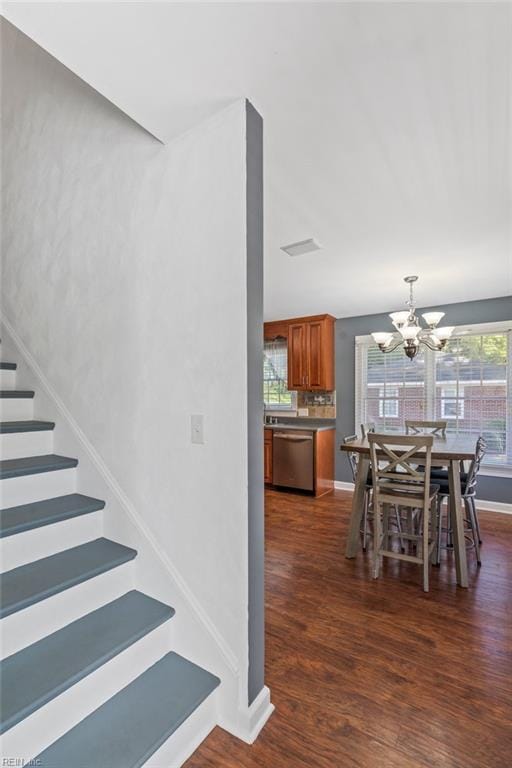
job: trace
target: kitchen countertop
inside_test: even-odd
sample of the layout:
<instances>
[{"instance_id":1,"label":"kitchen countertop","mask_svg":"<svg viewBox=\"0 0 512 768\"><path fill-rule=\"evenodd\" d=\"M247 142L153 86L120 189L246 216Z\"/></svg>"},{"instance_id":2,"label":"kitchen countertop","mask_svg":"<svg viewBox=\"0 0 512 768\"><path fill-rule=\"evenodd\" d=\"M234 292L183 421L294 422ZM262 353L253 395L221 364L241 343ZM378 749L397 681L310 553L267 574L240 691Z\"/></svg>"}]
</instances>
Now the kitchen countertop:
<instances>
[{"instance_id":1,"label":"kitchen countertop","mask_svg":"<svg viewBox=\"0 0 512 768\"><path fill-rule=\"evenodd\" d=\"M323 431L335 429L335 422L329 420L328 423L316 420L294 419L292 423L288 422L281 422L277 424L265 424L263 425L265 429L280 430L298 430Z\"/></svg>"}]
</instances>

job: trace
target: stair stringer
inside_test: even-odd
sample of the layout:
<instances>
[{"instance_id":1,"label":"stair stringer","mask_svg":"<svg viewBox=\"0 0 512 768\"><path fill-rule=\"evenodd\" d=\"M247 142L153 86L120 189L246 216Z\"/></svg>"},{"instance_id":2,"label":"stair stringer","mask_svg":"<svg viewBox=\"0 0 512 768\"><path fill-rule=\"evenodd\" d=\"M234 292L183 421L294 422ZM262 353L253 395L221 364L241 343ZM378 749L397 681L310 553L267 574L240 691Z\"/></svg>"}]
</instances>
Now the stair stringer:
<instances>
[{"instance_id":1,"label":"stair stringer","mask_svg":"<svg viewBox=\"0 0 512 768\"><path fill-rule=\"evenodd\" d=\"M218 630L196 597L122 489L99 454L75 420L4 313L1 313L3 359L14 359L18 364L18 383L37 392L34 418L44 418L55 422L54 439L54 452L78 457L80 471L77 491L105 500L106 504L103 514L103 535L137 550L134 581L135 587L174 607L176 612L173 622L173 649L219 677L222 683L216 693L216 723L235 736L249 743L253 742L274 708L270 701L270 690L265 686L252 705L248 706L247 685L247 664L241 664L235 653Z\"/></svg>"}]
</instances>

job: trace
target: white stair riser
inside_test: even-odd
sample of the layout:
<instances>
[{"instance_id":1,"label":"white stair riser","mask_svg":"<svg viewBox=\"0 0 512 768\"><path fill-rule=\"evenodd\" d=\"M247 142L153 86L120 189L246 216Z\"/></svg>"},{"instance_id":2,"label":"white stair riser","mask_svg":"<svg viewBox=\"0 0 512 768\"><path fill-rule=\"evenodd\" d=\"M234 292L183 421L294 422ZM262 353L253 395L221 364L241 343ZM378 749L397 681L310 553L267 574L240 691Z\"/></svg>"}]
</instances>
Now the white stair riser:
<instances>
[{"instance_id":1,"label":"white stair riser","mask_svg":"<svg viewBox=\"0 0 512 768\"><path fill-rule=\"evenodd\" d=\"M5 733L2 740L2 754L22 758L27 762L52 743L141 674L171 649L172 618L156 629L44 706Z\"/></svg>"},{"instance_id":2,"label":"white stair riser","mask_svg":"<svg viewBox=\"0 0 512 768\"><path fill-rule=\"evenodd\" d=\"M0 370L0 390L11 390L16 388L16 370Z\"/></svg>"},{"instance_id":3,"label":"white stair riser","mask_svg":"<svg viewBox=\"0 0 512 768\"><path fill-rule=\"evenodd\" d=\"M4 508L29 503L76 492L77 474L76 468L71 468L0 480L0 507Z\"/></svg>"},{"instance_id":4,"label":"white stair riser","mask_svg":"<svg viewBox=\"0 0 512 768\"><path fill-rule=\"evenodd\" d=\"M164 743L144 764L144 768L180 768L193 753L213 729L217 723L216 692L215 690Z\"/></svg>"},{"instance_id":5,"label":"white stair riser","mask_svg":"<svg viewBox=\"0 0 512 768\"><path fill-rule=\"evenodd\" d=\"M3 460L48 454L53 452L53 430L46 430L46 431L12 433L4 433L0 434L0 458Z\"/></svg>"},{"instance_id":6,"label":"white stair riser","mask_svg":"<svg viewBox=\"0 0 512 768\"><path fill-rule=\"evenodd\" d=\"M2 659L37 641L90 612L114 600L134 588L134 565L131 561L109 571L63 591L58 594L41 601L25 609L10 615L0 621L0 649Z\"/></svg>"},{"instance_id":7,"label":"white stair riser","mask_svg":"<svg viewBox=\"0 0 512 768\"><path fill-rule=\"evenodd\" d=\"M33 418L34 406L34 398L0 398L0 421L8 421L29 420Z\"/></svg>"},{"instance_id":8,"label":"white stair riser","mask_svg":"<svg viewBox=\"0 0 512 768\"><path fill-rule=\"evenodd\" d=\"M0 539L0 566L3 572L28 563L60 552L98 538L102 535L102 510L24 532Z\"/></svg>"}]
</instances>

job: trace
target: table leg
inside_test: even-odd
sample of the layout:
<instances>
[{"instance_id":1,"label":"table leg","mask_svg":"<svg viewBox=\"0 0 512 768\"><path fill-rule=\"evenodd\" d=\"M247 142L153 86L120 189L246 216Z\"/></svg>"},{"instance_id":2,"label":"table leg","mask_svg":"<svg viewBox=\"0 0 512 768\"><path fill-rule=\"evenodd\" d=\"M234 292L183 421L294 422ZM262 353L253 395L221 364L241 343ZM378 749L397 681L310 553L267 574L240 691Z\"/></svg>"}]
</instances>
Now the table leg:
<instances>
[{"instance_id":1,"label":"table leg","mask_svg":"<svg viewBox=\"0 0 512 768\"><path fill-rule=\"evenodd\" d=\"M348 539L346 549L346 558L352 558L356 556L360 546L359 540L361 524L364 508L364 499L370 463L370 456L365 454L360 454L353 497Z\"/></svg>"},{"instance_id":2,"label":"table leg","mask_svg":"<svg viewBox=\"0 0 512 768\"><path fill-rule=\"evenodd\" d=\"M464 530L464 517L461 499L460 470L459 461L450 461L449 473L450 508L453 532L453 540L457 579L457 583L462 587L468 587L468 582L467 563Z\"/></svg>"}]
</instances>

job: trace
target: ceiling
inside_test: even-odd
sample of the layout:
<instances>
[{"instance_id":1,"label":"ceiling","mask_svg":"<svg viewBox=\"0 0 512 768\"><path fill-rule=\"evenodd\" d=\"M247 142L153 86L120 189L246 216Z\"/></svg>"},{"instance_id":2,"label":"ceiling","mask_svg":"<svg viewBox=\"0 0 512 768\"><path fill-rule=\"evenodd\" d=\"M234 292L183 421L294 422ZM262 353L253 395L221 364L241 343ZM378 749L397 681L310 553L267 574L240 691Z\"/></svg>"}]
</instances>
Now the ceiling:
<instances>
[{"instance_id":1,"label":"ceiling","mask_svg":"<svg viewBox=\"0 0 512 768\"><path fill-rule=\"evenodd\" d=\"M325 312L341 317L400 309L407 295L401 277L418 273L417 300L423 306L512 294L512 3L205 3L4 3L4 15L156 136L167 141L243 95L249 98L265 119L265 311L267 320ZM312 237L320 242L322 250L292 258L281 251L280 246Z\"/></svg>"}]
</instances>

